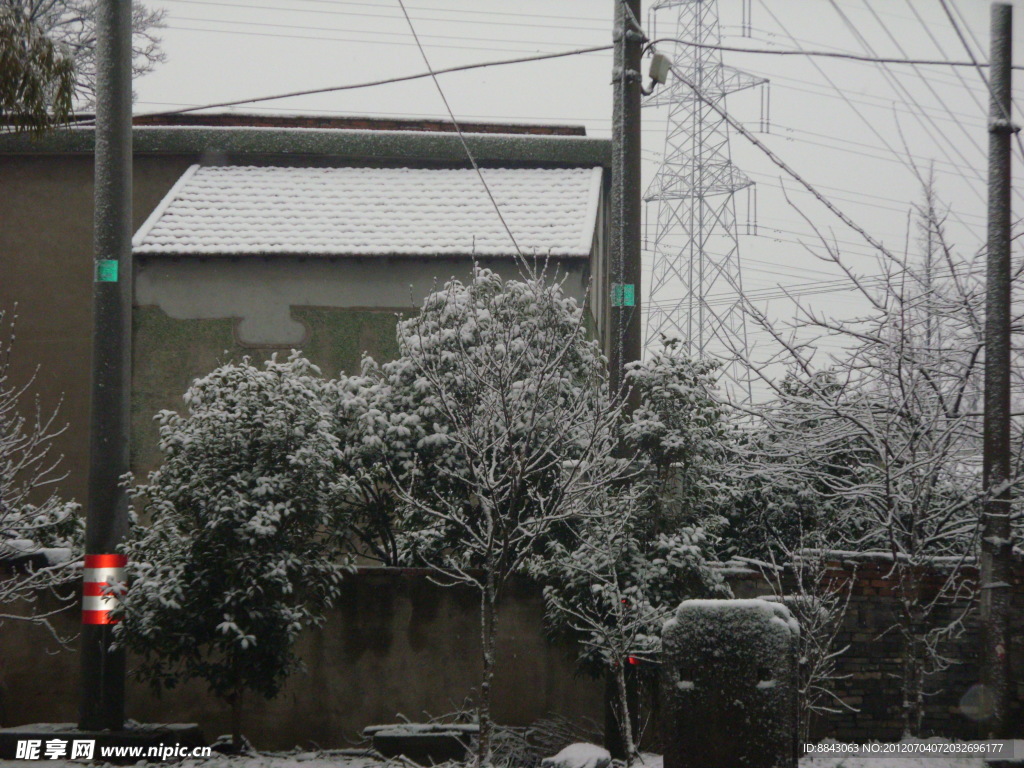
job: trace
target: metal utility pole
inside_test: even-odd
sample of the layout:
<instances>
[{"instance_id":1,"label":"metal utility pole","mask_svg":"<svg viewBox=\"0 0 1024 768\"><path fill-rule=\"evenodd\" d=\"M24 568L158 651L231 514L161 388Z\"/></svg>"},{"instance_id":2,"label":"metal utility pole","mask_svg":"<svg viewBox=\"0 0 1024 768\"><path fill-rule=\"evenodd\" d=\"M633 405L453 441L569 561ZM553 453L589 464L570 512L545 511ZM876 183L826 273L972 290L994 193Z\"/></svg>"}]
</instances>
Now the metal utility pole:
<instances>
[{"instance_id":1,"label":"metal utility pole","mask_svg":"<svg viewBox=\"0 0 1024 768\"><path fill-rule=\"evenodd\" d=\"M625 364L640 359L642 354L641 319L641 198L641 54L645 38L639 23L641 0L614 0L614 39L611 198L610 237L610 260L607 284L610 288L608 347L612 393L622 393ZM636 396L630 398L630 407L635 407Z\"/></svg>"},{"instance_id":2,"label":"metal utility pole","mask_svg":"<svg viewBox=\"0 0 1024 768\"><path fill-rule=\"evenodd\" d=\"M108 613L116 599L103 594L108 584L122 579L124 560L115 550L127 531L127 500L118 479L129 470L132 274L131 235L132 210L131 65L131 3L126 0L100 0L97 7L97 117L95 133L95 184L92 387L90 422L90 453L81 646L80 728L84 730L120 730L124 724L125 659L123 651L110 650L112 625Z\"/></svg>"},{"instance_id":3,"label":"metal utility pole","mask_svg":"<svg viewBox=\"0 0 1024 768\"><path fill-rule=\"evenodd\" d=\"M1011 98L1012 10L1010 4L994 3L991 9L989 156L989 181L985 352L983 477L985 490L990 494L985 501L982 516L981 569L981 606L983 682L991 699L992 715L986 725L990 737L1009 736L1010 669L1008 656L1012 566L1009 478L1011 469L1010 410L1011 230L1011 136L1017 129L1010 120Z\"/></svg>"}]
</instances>

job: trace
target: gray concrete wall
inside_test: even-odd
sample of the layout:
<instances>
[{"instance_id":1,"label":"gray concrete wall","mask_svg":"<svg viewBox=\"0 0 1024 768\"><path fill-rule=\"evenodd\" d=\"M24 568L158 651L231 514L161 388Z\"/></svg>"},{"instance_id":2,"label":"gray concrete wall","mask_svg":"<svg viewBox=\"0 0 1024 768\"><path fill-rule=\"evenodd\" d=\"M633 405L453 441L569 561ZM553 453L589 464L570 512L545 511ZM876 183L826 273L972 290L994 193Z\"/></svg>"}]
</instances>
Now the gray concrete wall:
<instances>
[{"instance_id":1,"label":"gray concrete wall","mask_svg":"<svg viewBox=\"0 0 1024 768\"><path fill-rule=\"evenodd\" d=\"M293 316L292 308L321 307L373 310L412 311L420 306L424 297L453 277L466 282L473 269L469 259L431 258L280 258L244 257L236 259L139 259L136 265L135 304L159 307L168 317L179 320L236 319L235 334L242 346L300 347L309 340L309 329ZM590 269L586 259L553 260L546 268L552 278L562 280L566 293L582 304L588 299ZM479 264L509 279L519 278L519 267L512 259L481 259Z\"/></svg>"},{"instance_id":2,"label":"gray concrete wall","mask_svg":"<svg viewBox=\"0 0 1024 768\"><path fill-rule=\"evenodd\" d=\"M0 309L10 309L17 303L17 342L12 366L15 382L23 382L39 368L32 394L38 394L43 410L55 408L63 397L62 419L68 422L68 430L55 441L54 451L64 455L68 476L60 488L69 497L85 501L88 443L88 409L90 396L93 199L93 163L88 155L0 155ZM186 156L136 157L134 172L134 227L139 226L194 158Z\"/></svg>"},{"instance_id":3,"label":"gray concrete wall","mask_svg":"<svg viewBox=\"0 0 1024 768\"><path fill-rule=\"evenodd\" d=\"M348 579L338 605L322 628L306 633L299 646L308 672L295 674L275 701L252 700L247 704L245 731L260 749L282 749L314 743L324 748L347 746L367 724L393 722L400 713L414 721L451 712L474 694L481 675L478 598L469 590L438 587L421 571L370 569ZM542 629L543 606L538 588L525 582L513 582L500 606L497 674L494 709L497 722L521 726L552 714L601 720L603 687L588 679L575 677L571 650L545 641ZM78 653L61 649L42 629L7 620L0 631L0 726L50 721L77 720ZM200 722L208 738L229 731L228 709L196 681L158 697L144 684L134 679L129 684L128 717L147 722ZM69 636L76 631L77 605L54 621L58 631Z\"/></svg>"}]
</instances>

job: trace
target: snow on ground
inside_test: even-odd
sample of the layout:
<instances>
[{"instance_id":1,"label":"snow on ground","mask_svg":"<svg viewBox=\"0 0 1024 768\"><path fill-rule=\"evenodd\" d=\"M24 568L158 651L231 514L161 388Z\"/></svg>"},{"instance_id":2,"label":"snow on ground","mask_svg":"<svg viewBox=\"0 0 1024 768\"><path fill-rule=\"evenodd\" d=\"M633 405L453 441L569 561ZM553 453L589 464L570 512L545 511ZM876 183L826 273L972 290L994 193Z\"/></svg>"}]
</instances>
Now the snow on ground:
<instances>
[{"instance_id":1,"label":"snow on ground","mask_svg":"<svg viewBox=\"0 0 1024 768\"><path fill-rule=\"evenodd\" d=\"M799 768L984 768L986 764L982 757L936 757L932 756L892 757L866 756L868 757L803 757L799 764Z\"/></svg>"},{"instance_id":2,"label":"snow on ground","mask_svg":"<svg viewBox=\"0 0 1024 768\"><path fill-rule=\"evenodd\" d=\"M395 760L385 761L372 757L353 754L350 749L318 752L271 753L247 757L233 757L217 756L210 758L162 762L136 763L134 768L149 768L177 766L181 768L408 768L410 764ZM817 756L801 758L799 768L985 768L985 761L979 757L927 756L913 757L856 757ZM642 753L642 768L663 768L663 757L650 753ZM46 760L44 764L50 768L82 768L83 762ZM1024 762L1024 741L1018 740L1013 743L1013 755L1016 760ZM29 761L0 760L0 767L27 768Z\"/></svg>"},{"instance_id":3,"label":"snow on ground","mask_svg":"<svg viewBox=\"0 0 1024 768\"><path fill-rule=\"evenodd\" d=\"M135 768L146 766L163 766L167 768L356 768L399 768L402 764L396 761L389 762L371 757L329 752L299 752L288 754L263 754L255 756L237 757L218 756L162 762L139 762L134 764ZM0 760L0 766L26 768L34 763L41 763L49 768L81 768L87 764L79 761L55 760L36 761L14 760ZM91 763L92 766L109 766L109 763ZM125 768L122 764L116 768Z\"/></svg>"}]
</instances>

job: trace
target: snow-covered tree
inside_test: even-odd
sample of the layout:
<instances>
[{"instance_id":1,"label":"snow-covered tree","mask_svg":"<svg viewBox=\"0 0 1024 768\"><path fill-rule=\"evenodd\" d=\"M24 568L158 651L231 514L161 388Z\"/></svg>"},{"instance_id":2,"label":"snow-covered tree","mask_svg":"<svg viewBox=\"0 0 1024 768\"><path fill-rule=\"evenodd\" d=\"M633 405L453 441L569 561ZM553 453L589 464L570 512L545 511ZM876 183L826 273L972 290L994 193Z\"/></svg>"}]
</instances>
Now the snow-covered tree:
<instances>
[{"instance_id":1,"label":"snow-covered tree","mask_svg":"<svg viewBox=\"0 0 1024 768\"><path fill-rule=\"evenodd\" d=\"M589 519L565 537L550 540L541 554L530 561L530 573L544 585L547 627L555 636L569 636L580 643L579 665L587 673L612 677L616 694L613 708L628 766L637 758L639 734L634 732L634 722L641 719L633 710L626 666L655 662L661 649L661 627L684 599L728 596L730 592L720 575L705 562L706 534L700 527L678 527L673 533L653 532L647 520L649 493L641 486L610 489L597 500L600 514Z\"/></svg>"},{"instance_id":2,"label":"snow-covered tree","mask_svg":"<svg viewBox=\"0 0 1024 768\"><path fill-rule=\"evenodd\" d=\"M80 554L84 528L77 504L60 499L56 486L65 476L60 470L61 457L53 454L53 440L67 428L58 421L58 410L44 411L38 400L29 400L35 376L19 386L12 380L11 359L15 339L14 325L11 321L0 340L0 565L14 571L0 579L0 619L25 620L49 627L48 619L53 613L33 609L41 593L74 583L80 578ZM15 604L29 605L30 610L10 613ZM55 593L67 603L70 596L62 591ZM0 328L5 326L5 313L0 310Z\"/></svg>"},{"instance_id":3,"label":"snow-covered tree","mask_svg":"<svg viewBox=\"0 0 1024 768\"><path fill-rule=\"evenodd\" d=\"M649 533L676 531L680 526L716 524L724 503L733 435L727 419L726 408L716 399L714 375L719 365L709 360L693 361L680 353L673 339L646 360L632 363L627 368L627 382L636 394L639 405L624 422L623 438L644 478L645 499L643 521L650 529Z\"/></svg>"},{"instance_id":4,"label":"snow-covered tree","mask_svg":"<svg viewBox=\"0 0 1024 768\"><path fill-rule=\"evenodd\" d=\"M828 463L815 465L811 472L806 465L806 455L789 449L801 441L813 442L820 439L816 431L821 425L809 416L799 400L815 392L837 392L839 387L834 371L813 372L810 387L791 371L777 385L784 394L760 406L758 419L738 430L723 512L729 523L721 532L720 552L724 558L740 557L785 562L790 555L808 546L842 547L857 539L862 528L858 516L850 515L848 501L832 493L831 489L856 472L863 462L871 460L859 452L856 437L833 443L828 452ZM757 456L754 462L744 460L744 456Z\"/></svg>"},{"instance_id":5,"label":"snow-covered tree","mask_svg":"<svg viewBox=\"0 0 1024 768\"><path fill-rule=\"evenodd\" d=\"M74 78L73 82L74 98L78 107L87 109L93 106L96 93L96 19L98 0L0 0L0 17L6 12L24 20L51 42L73 62ZM132 22L133 38L132 61L133 76L138 77L150 72L158 64L165 60L156 31L162 27L165 11L148 8L138 0L132 0Z\"/></svg>"},{"instance_id":6,"label":"snow-covered tree","mask_svg":"<svg viewBox=\"0 0 1024 768\"><path fill-rule=\"evenodd\" d=\"M45 31L17 4L11 5L0 2L0 127L5 130L29 130L37 133L51 126L65 123L71 116L75 84L75 65L70 51L46 36Z\"/></svg>"},{"instance_id":7,"label":"snow-covered tree","mask_svg":"<svg viewBox=\"0 0 1024 768\"><path fill-rule=\"evenodd\" d=\"M321 623L324 611L337 595L349 561L337 554L340 541L347 533L345 522L334 514L339 443L331 428L329 404L335 390L311 363L293 352L285 363L273 358L260 368L246 360L226 365L194 381L184 397L186 414L164 411L158 415L163 463L143 484L132 487L134 525L125 547L129 588L124 596L115 636L139 657L138 673L160 690L192 677L205 680L212 692L231 706L234 745L240 749L243 694L250 692L269 698L277 694L288 674L300 665L292 646L303 628Z\"/></svg>"},{"instance_id":8,"label":"snow-covered tree","mask_svg":"<svg viewBox=\"0 0 1024 768\"><path fill-rule=\"evenodd\" d=\"M402 550L407 561L431 566L445 583L470 585L480 594L483 674L478 705L480 725L478 764L490 764L491 715L490 710L499 597L506 582L546 538L595 514L592 499L626 469L612 458L620 410L608 398L605 359L585 328L583 311L557 284L540 278L506 282L495 273L478 267L468 284L453 280L426 298L419 315L398 324L399 358L376 369L377 387L368 394L367 429L378 446L389 450L402 467L393 478L403 513Z\"/></svg>"},{"instance_id":9,"label":"snow-covered tree","mask_svg":"<svg viewBox=\"0 0 1024 768\"><path fill-rule=\"evenodd\" d=\"M796 336L781 331L763 315L751 312L777 341L791 374L788 383L776 383L764 367L754 366L774 388L776 398L759 413L774 439L749 442L749 456L754 476L783 471L841 515L845 549L881 553L891 561L898 611L892 630L901 640L904 730L912 734L920 731L928 678L951 664L942 646L962 628L963 612L950 609L968 594L962 565L976 554L976 528L982 499L979 400L983 338L981 272L971 259L960 258L946 242L941 221L932 202L920 211L929 235L924 259L882 252L883 274L873 279L860 278L828 241L822 240L825 257L843 269L870 308L863 317L839 321L802 308ZM815 343L806 337L810 331L839 342L844 351L823 367L813 360ZM935 589L925 584L924 574L937 569L943 574L942 584Z\"/></svg>"}]
</instances>

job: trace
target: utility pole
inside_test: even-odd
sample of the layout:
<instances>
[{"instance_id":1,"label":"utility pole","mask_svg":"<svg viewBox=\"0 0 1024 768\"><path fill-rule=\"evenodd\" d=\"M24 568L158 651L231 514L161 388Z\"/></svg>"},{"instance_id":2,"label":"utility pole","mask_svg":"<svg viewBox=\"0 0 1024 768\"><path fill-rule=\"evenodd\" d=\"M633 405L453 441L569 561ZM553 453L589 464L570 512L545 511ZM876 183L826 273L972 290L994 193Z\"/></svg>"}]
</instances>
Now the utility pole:
<instances>
[{"instance_id":1,"label":"utility pole","mask_svg":"<svg viewBox=\"0 0 1024 768\"><path fill-rule=\"evenodd\" d=\"M614 0L614 42L611 197L610 238L610 259L607 284L610 289L608 346L612 394L621 394L624 388L626 363L642 359L641 318L641 129L641 55L645 37L639 23L641 0ZM627 405L630 410L636 406L636 394Z\"/></svg>"},{"instance_id":2,"label":"utility pole","mask_svg":"<svg viewBox=\"0 0 1024 768\"><path fill-rule=\"evenodd\" d=\"M100 0L97 7L97 117L95 133L95 183L92 386L90 421L90 453L81 646L81 682L79 727L84 730L121 730L124 724L125 652L110 649L112 624L108 613L117 600L103 594L109 583L122 580L124 559L115 551L127 532L127 500L119 478L129 470L132 274L131 233L132 211L131 62L131 3L126 0Z\"/></svg>"},{"instance_id":3,"label":"utility pole","mask_svg":"<svg viewBox=\"0 0 1024 768\"><path fill-rule=\"evenodd\" d=\"M604 284L611 294L605 296L608 320L606 342L609 361L610 391L615 398L625 394L625 367L627 363L640 360L642 356L641 311L641 66L642 48L646 39L640 24L640 0L613 0L613 33L614 51L612 81L613 91L611 194L609 257ZM613 703L616 699L614 681L606 676L605 703L605 745L615 757L625 757L617 725L617 717ZM639 393L634 390L624 404L628 413L639 405Z\"/></svg>"},{"instance_id":4,"label":"utility pole","mask_svg":"<svg viewBox=\"0 0 1024 768\"><path fill-rule=\"evenodd\" d=\"M987 494L982 513L981 572L982 679L991 702L992 714L986 725L989 737L1009 736L1010 671L1008 650L1012 568L1009 479L1011 466L1010 421L1010 371L1011 267L1010 263L1011 193L1011 136L1017 129L1011 122L1012 5L994 2L991 8L989 155L989 182L985 353L983 478Z\"/></svg>"}]
</instances>

